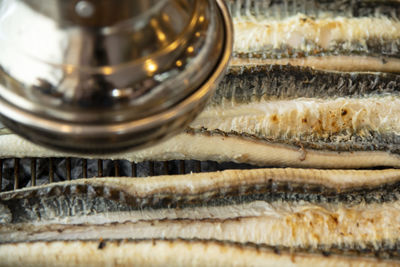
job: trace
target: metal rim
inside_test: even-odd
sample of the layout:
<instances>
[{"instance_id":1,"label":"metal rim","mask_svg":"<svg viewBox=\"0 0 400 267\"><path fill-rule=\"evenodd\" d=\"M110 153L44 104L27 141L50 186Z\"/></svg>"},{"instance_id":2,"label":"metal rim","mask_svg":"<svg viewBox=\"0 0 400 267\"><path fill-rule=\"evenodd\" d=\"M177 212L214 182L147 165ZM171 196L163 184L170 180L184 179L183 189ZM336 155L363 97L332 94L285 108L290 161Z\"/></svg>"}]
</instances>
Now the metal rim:
<instances>
[{"instance_id":1,"label":"metal rim","mask_svg":"<svg viewBox=\"0 0 400 267\"><path fill-rule=\"evenodd\" d=\"M151 129L172 121L179 117L183 116L188 112L196 107L201 103L206 101L213 91L214 87L222 77L231 57L233 44L233 27L229 12L227 7L223 0L217 0L216 3L221 16L221 20L224 33L224 43L218 64L210 72L209 78L192 94L176 105L167 110L155 115L137 120L128 122L116 123L112 125L86 125L82 126L78 124L69 123L60 121L55 121L36 116L32 114L19 109L1 99L0 100L0 108L3 114L7 114L6 118L26 126L54 134L59 134L67 136L87 136L98 135L102 136L111 135L131 134L137 132Z\"/></svg>"}]
</instances>

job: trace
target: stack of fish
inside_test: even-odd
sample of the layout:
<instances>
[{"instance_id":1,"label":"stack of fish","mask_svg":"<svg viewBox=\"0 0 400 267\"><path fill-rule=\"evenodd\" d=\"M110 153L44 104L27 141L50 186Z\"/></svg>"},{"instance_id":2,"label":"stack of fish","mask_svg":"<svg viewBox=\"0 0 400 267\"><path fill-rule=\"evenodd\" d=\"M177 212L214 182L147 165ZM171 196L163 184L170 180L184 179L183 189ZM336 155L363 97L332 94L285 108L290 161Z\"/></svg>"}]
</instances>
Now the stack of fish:
<instances>
[{"instance_id":1,"label":"stack of fish","mask_svg":"<svg viewBox=\"0 0 400 267\"><path fill-rule=\"evenodd\" d=\"M143 179L122 178L81 179L0 193L0 265L11 266L18 264L37 265L96 266L100 264L175 265L263 266L276 265L346 265L363 266L400 264L400 169L400 100L400 21L400 1L302 0L227 0L234 21L235 33L234 57L227 74L203 113L181 134L153 147L138 151L106 156L113 159L124 159L135 162L177 160L196 160L251 164L255 169L150 177ZM0 138L0 157L58 157L73 156L41 148L10 134L2 134ZM97 154L85 158L100 158Z\"/></svg>"}]
</instances>

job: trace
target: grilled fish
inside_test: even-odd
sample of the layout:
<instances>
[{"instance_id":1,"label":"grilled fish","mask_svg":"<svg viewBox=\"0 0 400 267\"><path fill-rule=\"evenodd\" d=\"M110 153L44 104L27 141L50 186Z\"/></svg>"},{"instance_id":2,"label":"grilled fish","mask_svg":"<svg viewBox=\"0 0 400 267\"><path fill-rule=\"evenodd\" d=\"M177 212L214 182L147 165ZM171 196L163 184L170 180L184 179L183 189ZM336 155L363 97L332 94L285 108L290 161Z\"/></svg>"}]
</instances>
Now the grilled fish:
<instances>
[{"instance_id":1,"label":"grilled fish","mask_svg":"<svg viewBox=\"0 0 400 267\"><path fill-rule=\"evenodd\" d=\"M399 77L400 3L396 1L285 1L226 0L234 20L235 34L234 57L226 75L204 111L183 133L151 148L111 155L73 155L41 148L6 131L0 132L0 158L19 157L73 157L113 159L126 159L133 162L174 160L193 160L244 163L260 166L308 167L313 169L256 169L154 177L144 179L112 178L77 180L0 193L0 265L50 265L61 262L68 265L127 264L150 265L277 265L356 265L363 266L399 264L399 193L400 173L398 169L369 170L331 170L337 168L400 167L399 146Z\"/></svg>"},{"instance_id":2,"label":"grilled fish","mask_svg":"<svg viewBox=\"0 0 400 267\"><path fill-rule=\"evenodd\" d=\"M52 242L46 244L56 244L61 241L78 240L71 243L79 246L87 241L104 240L116 241L126 239L133 241L169 239L174 244L186 243L178 240L204 240L207 245L215 245L209 240L217 240L219 245L232 249L239 244L247 244L245 248L255 246L290 249L296 251L317 253L307 257L318 257L320 253L334 254L344 261L352 262L352 253L357 253L362 262L372 261L377 256L393 260L399 258L397 247L400 235L398 224L400 170L393 169L372 171L292 169L260 169L256 170L242 170L172 176L151 177L144 179L118 178L84 179L29 188L0 194L0 243L10 244L24 242ZM2 244L0 248L0 255L11 246ZM27 243L24 251L29 254L28 247L37 245Z\"/></svg>"},{"instance_id":3,"label":"grilled fish","mask_svg":"<svg viewBox=\"0 0 400 267\"><path fill-rule=\"evenodd\" d=\"M397 264L393 260L360 257L357 251L347 250L344 255L340 253L336 254L320 251L309 252L309 251L243 244L205 240L124 240L113 241L107 240L85 241L64 241L9 244L0 246L0 258L4 259L1 266L14 266L18 265L29 266L125 266L278 266L310 266L314 265L331 266L393 266Z\"/></svg>"},{"instance_id":4,"label":"grilled fish","mask_svg":"<svg viewBox=\"0 0 400 267\"><path fill-rule=\"evenodd\" d=\"M399 74L400 66L398 56L400 23L397 17L400 7L399 3L375 1L350 3L346 2L324 1L275 2L265 1L227 1L233 16L235 31L235 54L229 70L207 107L185 132L157 146L139 151L105 156L114 159L125 159L136 162L148 160L211 160L221 162L249 163L253 165L328 168L363 168L381 166L400 167L399 117L391 114L399 114ZM24 142L13 136L0 136L0 142L5 147L0 152L0 157L27 156L45 157L76 156L44 150ZM100 157L85 154L86 158Z\"/></svg>"}]
</instances>

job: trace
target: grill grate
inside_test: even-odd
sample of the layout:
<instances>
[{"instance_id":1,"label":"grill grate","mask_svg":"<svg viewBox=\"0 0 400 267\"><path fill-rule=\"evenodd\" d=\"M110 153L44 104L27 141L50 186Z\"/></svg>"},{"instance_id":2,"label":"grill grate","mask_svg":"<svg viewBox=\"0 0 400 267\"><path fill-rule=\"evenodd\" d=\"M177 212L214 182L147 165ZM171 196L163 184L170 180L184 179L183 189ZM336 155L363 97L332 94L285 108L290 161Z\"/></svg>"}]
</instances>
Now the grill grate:
<instances>
[{"instance_id":1,"label":"grill grate","mask_svg":"<svg viewBox=\"0 0 400 267\"><path fill-rule=\"evenodd\" d=\"M163 161L164 162L151 161L136 163L123 160L90 159L78 158L68 158L8 158L0 159L0 192L9 191L31 186L39 185L61 181L67 181L80 178L105 177L115 177L119 176L132 177L140 177L177 174L183 174L193 172L204 172L231 169L256 168L246 164L224 163L218 163L210 161L183 160Z\"/></svg>"},{"instance_id":2,"label":"grill grate","mask_svg":"<svg viewBox=\"0 0 400 267\"><path fill-rule=\"evenodd\" d=\"M19 161L21 161L17 158L15 158L14 161L14 190L18 189L19 187Z\"/></svg>"},{"instance_id":3,"label":"grill grate","mask_svg":"<svg viewBox=\"0 0 400 267\"><path fill-rule=\"evenodd\" d=\"M37 162L35 158L31 159L31 185L34 186L36 185L36 162Z\"/></svg>"}]
</instances>

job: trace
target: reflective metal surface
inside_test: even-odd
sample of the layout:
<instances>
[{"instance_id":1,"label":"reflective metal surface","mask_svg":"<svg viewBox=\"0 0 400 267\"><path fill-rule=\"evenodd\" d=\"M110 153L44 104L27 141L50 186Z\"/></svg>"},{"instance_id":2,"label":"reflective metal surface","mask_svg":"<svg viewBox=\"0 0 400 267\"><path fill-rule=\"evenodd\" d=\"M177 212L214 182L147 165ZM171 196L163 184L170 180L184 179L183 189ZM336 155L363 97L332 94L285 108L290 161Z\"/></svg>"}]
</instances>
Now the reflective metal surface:
<instances>
[{"instance_id":1,"label":"reflective metal surface","mask_svg":"<svg viewBox=\"0 0 400 267\"><path fill-rule=\"evenodd\" d=\"M1 0L0 6L0 111L3 123L14 131L35 142L53 147L80 152L107 152L145 145L175 133L193 119L202 108L222 74L229 60L232 48L232 27L228 12L223 1L206 0L143 0L139 1L125 0L83 0L79 1L65 0Z\"/></svg>"}]
</instances>

